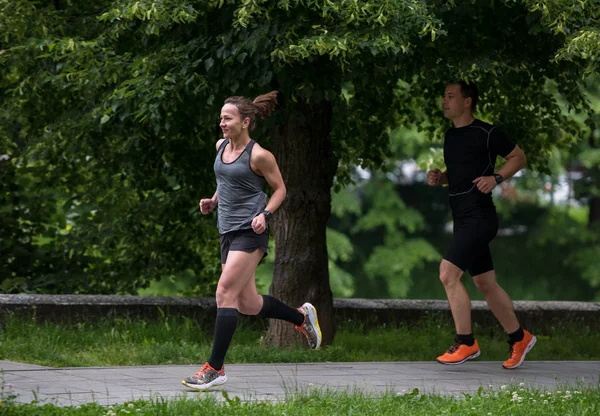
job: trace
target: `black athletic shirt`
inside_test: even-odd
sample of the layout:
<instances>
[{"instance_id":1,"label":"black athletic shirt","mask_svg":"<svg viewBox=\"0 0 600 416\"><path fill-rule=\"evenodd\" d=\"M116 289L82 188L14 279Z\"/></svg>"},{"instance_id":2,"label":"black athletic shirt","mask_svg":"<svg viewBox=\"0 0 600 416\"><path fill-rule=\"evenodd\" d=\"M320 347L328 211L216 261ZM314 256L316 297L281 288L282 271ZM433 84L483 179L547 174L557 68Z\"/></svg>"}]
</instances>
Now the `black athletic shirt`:
<instances>
[{"instance_id":1,"label":"black athletic shirt","mask_svg":"<svg viewBox=\"0 0 600 416\"><path fill-rule=\"evenodd\" d=\"M495 212L491 194L484 194L479 191L473 180L481 176L491 176L495 171L495 162L498 155L505 157L517 146L506 134L502 128L475 119L470 125L458 128L454 127L449 129L445 134L444 147L444 159L447 169L449 185L449 196L450 206L455 217L468 216Z\"/></svg>"}]
</instances>

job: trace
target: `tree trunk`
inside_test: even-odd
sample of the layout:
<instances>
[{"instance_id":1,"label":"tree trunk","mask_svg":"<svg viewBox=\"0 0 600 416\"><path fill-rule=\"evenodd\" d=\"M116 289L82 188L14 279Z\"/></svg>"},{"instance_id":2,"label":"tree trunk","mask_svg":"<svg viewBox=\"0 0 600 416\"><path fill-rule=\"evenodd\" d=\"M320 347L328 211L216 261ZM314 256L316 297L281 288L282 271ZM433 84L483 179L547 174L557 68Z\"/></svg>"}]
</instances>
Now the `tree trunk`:
<instances>
[{"instance_id":1,"label":"tree trunk","mask_svg":"<svg viewBox=\"0 0 600 416\"><path fill-rule=\"evenodd\" d=\"M596 227L600 224L600 196L592 196L589 201L589 218L588 225L590 229L594 229Z\"/></svg>"},{"instance_id":2,"label":"tree trunk","mask_svg":"<svg viewBox=\"0 0 600 416\"><path fill-rule=\"evenodd\" d=\"M286 119L273 139L273 151L280 167L287 190L286 200L274 215L273 228L276 244L273 282L269 293L292 307L299 307L305 302L310 302L316 307L322 332L324 345L331 343L335 335L333 299L329 281L326 227L331 210L331 190L337 167L337 160L332 152L330 136L332 113L331 103L324 101L317 104L293 104L293 108L287 111ZM307 344L305 338L295 330L293 325L283 321L271 320L265 341L277 346L286 346L300 342Z\"/></svg>"}]
</instances>

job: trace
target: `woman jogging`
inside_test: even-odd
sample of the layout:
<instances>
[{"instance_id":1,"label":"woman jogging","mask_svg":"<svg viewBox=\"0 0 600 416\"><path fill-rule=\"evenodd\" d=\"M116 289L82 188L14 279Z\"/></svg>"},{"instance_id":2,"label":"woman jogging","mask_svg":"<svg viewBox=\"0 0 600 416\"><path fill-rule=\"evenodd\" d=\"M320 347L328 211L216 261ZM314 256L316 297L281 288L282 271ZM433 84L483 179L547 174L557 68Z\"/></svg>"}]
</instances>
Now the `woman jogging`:
<instances>
[{"instance_id":1,"label":"woman jogging","mask_svg":"<svg viewBox=\"0 0 600 416\"><path fill-rule=\"evenodd\" d=\"M273 111L277 102L277 90L257 97L253 102L248 98L236 96L227 98L220 114L220 126L224 137L216 143L217 154L214 166L217 188L212 198L202 199L199 204L202 214L207 214L218 207L218 223L222 269L216 292L217 313L212 353L209 359L197 373L181 382L194 390L206 390L212 387L224 384L227 380L224 369L224 359L236 328L238 313L288 321L306 336L310 348L318 349L321 343L321 333L315 307L308 302L296 309L288 306L272 296L258 294L255 281L255 271L260 261L268 253L268 222L286 197L286 189L274 155L250 138L249 133L254 129L257 115L263 118ZM269 202L263 190L266 181L273 191Z\"/></svg>"}]
</instances>

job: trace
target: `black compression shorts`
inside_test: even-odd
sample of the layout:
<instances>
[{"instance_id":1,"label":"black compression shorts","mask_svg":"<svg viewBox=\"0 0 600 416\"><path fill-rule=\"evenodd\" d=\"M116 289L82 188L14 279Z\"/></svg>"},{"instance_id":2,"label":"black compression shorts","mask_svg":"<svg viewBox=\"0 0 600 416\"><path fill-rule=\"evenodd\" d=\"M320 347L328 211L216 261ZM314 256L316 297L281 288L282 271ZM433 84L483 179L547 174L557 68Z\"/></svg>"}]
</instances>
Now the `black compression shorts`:
<instances>
[{"instance_id":1,"label":"black compression shorts","mask_svg":"<svg viewBox=\"0 0 600 416\"><path fill-rule=\"evenodd\" d=\"M489 245L498 232L498 218L495 213L481 216L458 218L454 219L454 234L452 242L444 257L448 261L460 268L463 272L468 271L471 276L476 276L495 269L494 268Z\"/></svg>"}]
</instances>

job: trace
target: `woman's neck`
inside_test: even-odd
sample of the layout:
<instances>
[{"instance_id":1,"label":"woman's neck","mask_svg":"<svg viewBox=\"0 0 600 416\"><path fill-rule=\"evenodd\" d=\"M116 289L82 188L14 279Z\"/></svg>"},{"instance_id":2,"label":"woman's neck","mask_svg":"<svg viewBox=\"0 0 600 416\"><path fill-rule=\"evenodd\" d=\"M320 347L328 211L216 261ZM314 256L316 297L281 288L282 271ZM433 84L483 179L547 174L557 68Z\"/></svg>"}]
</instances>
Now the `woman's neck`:
<instances>
[{"instance_id":1,"label":"woman's neck","mask_svg":"<svg viewBox=\"0 0 600 416\"><path fill-rule=\"evenodd\" d=\"M251 139L248 134L242 134L242 135L235 137L229 137L231 148L237 150L241 148L245 148L250 141Z\"/></svg>"}]
</instances>

